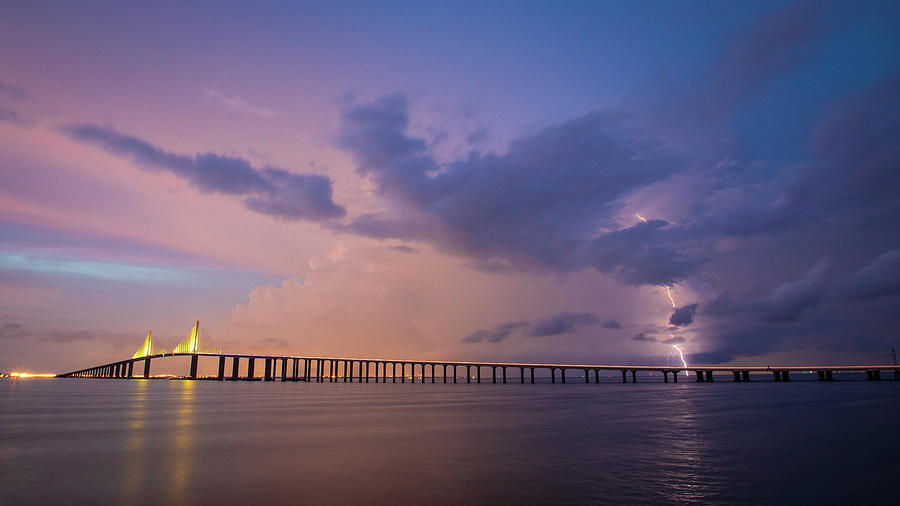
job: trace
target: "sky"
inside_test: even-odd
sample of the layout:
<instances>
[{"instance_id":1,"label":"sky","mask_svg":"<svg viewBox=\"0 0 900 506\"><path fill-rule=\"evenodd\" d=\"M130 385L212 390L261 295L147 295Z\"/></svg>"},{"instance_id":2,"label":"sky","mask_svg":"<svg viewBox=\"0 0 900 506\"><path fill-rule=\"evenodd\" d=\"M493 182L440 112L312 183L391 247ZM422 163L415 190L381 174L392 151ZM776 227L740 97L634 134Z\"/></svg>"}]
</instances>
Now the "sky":
<instances>
[{"instance_id":1,"label":"sky","mask_svg":"<svg viewBox=\"0 0 900 506\"><path fill-rule=\"evenodd\" d=\"M690 363L754 365L888 363L900 333L900 30L900 5L895 2L763 1L751 2L259 2L4 2L0 8L0 370L67 371L132 356L151 327L160 348L174 347L200 318L205 339L227 351L411 359L666 365L677 345Z\"/></svg>"}]
</instances>

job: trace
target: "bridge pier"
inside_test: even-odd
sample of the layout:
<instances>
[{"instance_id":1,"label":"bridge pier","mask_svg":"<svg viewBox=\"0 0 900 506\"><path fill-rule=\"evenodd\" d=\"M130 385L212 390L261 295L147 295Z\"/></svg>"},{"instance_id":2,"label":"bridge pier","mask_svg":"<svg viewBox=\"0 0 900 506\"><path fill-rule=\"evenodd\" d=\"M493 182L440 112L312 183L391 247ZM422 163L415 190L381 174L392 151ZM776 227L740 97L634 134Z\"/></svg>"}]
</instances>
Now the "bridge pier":
<instances>
[{"instance_id":1,"label":"bridge pier","mask_svg":"<svg viewBox=\"0 0 900 506\"><path fill-rule=\"evenodd\" d=\"M225 371L225 356L220 356L218 359L218 364L217 381L224 381Z\"/></svg>"},{"instance_id":2,"label":"bridge pier","mask_svg":"<svg viewBox=\"0 0 900 506\"><path fill-rule=\"evenodd\" d=\"M250 381L254 381L255 371L255 358L249 357L248 360L248 372L246 380Z\"/></svg>"},{"instance_id":3,"label":"bridge pier","mask_svg":"<svg viewBox=\"0 0 900 506\"><path fill-rule=\"evenodd\" d=\"M149 378L150 376L150 365L151 359L147 357L144 361L143 377L145 378Z\"/></svg>"},{"instance_id":4,"label":"bridge pier","mask_svg":"<svg viewBox=\"0 0 900 506\"><path fill-rule=\"evenodd\" d=\"M533 367L530 368L530 380L531 384L533 384L535 383L535 379L534 374L535 368Z\"/></svg>"},{"instance_id":5,"label":"bridge pier","mask_svg":"<svg viewBox=\"0 0 900 506\"><path fill-rule=\"evenodd\" d=\"M196 379L197 377L198 361L198 356L196 354L191 355L190 374L190 378L192 379Z\"/></svg>"},{"instance_id":6,"label":"bridge pier","mask_svg":"<svg viewBox=\"0 0 900 506\"><path fill-rule=\"evenodd\" d=\"M551 378L551 383L554 384L556 383L555 373L555 369L554 368L550 368Z\"/></svg>"},{"instance_id":7,"label":"bridge pier","mask_svg":"<svg viewBox=\"0 0 900 506\"><path fill-rule=\"evenodd\" d=\"M705 370L706 382L713 382L714 380L713 375L713 371L711 370L707 370L706 372Z\"/></svg>"},{"instance_id":8,"label":"bridge pier","mask_svg":"<svg viewBox=\"0 0 900 506\"><path fill-rule=\"evenodd\" d=\"M507 384L507 367L505 366L502 367L502 372L503 384Z\"/></svg>"},{"instance_id":9,"label":"bridge pier","mask_svg":"<svg viewBox=\"0 0 900 506\"><path fill-rule=\"evenodd\" d=\"M128 378L133 378L134 361L130 361L128 365Z\"/></svg>"},{"instance_id":10,"label":"bridge pier","mask_svg":"<svg viewBox=\"0 0 900 506\"><path fill-rule=\"evenodd\" d=\"M662 372L664 380L664 383L668 383L669 382L668 377L668 371L663 370Z\"/></svg>"},{"instance_id":11,"label":"bridge pier","mask_svg":"<svg viewBox=\"0 0 900 506\"><path fill-rule=\"evenodd\" d=\"M586 384L589 383L589 369L585 369L584 372L585 382Z\"/></svg>"},{"instance_id":12,"label":"bridge pier","mask_svg":"<svg viewBox=\"0 0 900 506\"><path fill-rule=\"evenodd\" d=\"M825 381L825 371L823 370L818 370L817 373L817 381Z\"/></svg>"},{"instance_id":13,"label":"bridge pier","mask_svg":"<svg viewBox=\"0 0 900 506\"><path fill-rule=\"evenodd\" d=\"M627 383L627 370L622 370L622 383Z\"/></svg>"},{"instance_id":14,"label":"bridge pier","mask_svg":"<svg viewBox=\"0 0 900 506\"><path fill-rule=\"evenodd\" d=\"M833 371L828 370L827 372L826 370L826 381L833 381Z\"/></svg>"},{"instance_id":15,"label":"bridge pier","mask_svg":"<svg viewBox=\"0 0 900 506\"><path fill-rule=\"evenodd\" d=\"M400 364L401 373L400 375L401 379L401 383L405 383L405 366L408 365L404 362Z\"/></svg>"},{"instance_id":16,"label":"bridge pier","mask_svg":"<svg viewBox=\"0 0 900 506\"><path fill-rule=\"evenodd\" d=\"M471 370L470 372L471 367L470 365L466 365L466 369L467 383L471 383Z\"/></svg>"},{"instance_id":17,"label":"bridge pier","mask_svg":"<svg viewBox=\"0 0 900 506\"><path fill-rule=\"evenodd\" d=\"M703 371L697 370L696 372L695 370L696 376L696 382L704 382L704 376Z\"/></svg>"},{"instance_id":18,"label":"bridge pier","mask_svg":"<svg viewBox=\"0 0 900 506\"><path fill-rule=\"evenodd\" d=\"M567 383L566 382L566 368L560 368L561 374L561 379L563 384Z\"/></svg>"},{"instance_id":19,"label":"bridge pier","mask_svg":"<svg viewBox=\"0 0 900 506\"><path fill-rule=\"evenodd\" d=\"M281 358L281 365L282 363L281 372L281 381L284 382L288 381L288 358Z\"/></svg>"},{"instance_id":20,"label":"bridge pier","mask_svg":"<svg viewBox=\"0 0 900 506\"><path fill-rule=\"evenodd\" d=\"M673 380L675 384L676 382L677 384L678 380L679 371L673 371Z\"/></svg>"},{"instance_id":21,"label":"bridge pier","mask_svg":"<svg viewBox=\"0 0 900 506\"><path fill-rule=\"evenodd\" d=\"M741 378L740 373L739 371L732 371L733 375L733 382L741 382Z\"/></svg>"},{"instance_id":22,"label":"bridge pier","mask_svg":"<svg viewBox=\"0 0 900 506\"><path fill-rule=\"evenodd\" d=\"M436 364L431 364L432 368L431 383L434 384L435 382L435 377L436 373L435 372Z\"/></svg>"},{"instance_id":23,"label":"bridge pier","mask_svg":"<svg viewBox=\"0 0 900 506\"><path fill-rule=\"evenodd\" d=\"M481 382L481 367L479 364L477 367L476 365L477 377L477 383L480 384Z\"/></svg>"},{"instance_id":24,"label":"bridge pier","mask_svg":"<svg viewBox=\"0 0 900 506\"><path fill-rule=\"evenodd\" d=\"M273 359L269 358L266 358L264 364L264 381L268 382L269 381L273 381L274 379L273 375L274 367Z\"/></svg>"},{"instance_id":25,"label":"bridge pier","mask_svg":"<svg viewBox=\"0 0 900 506\"><path fill-rule=\"evenodd\" d=\"M599 371L598 369L594 369L593 371L595 376L595 384L599 384L600 380L599 379Z\"/></svg>"},{"instance_id":26,"label":"bridge pier","mask_svg":"<svg viewBox=\"0 0 900 506\"><path fill-rule=\"evenodd\" d=\"M492 383L496 384L497 380L496 375L496 366L492 366Z\"/></svg>"},{"instance_id":27,"label":"bridge pier","mask_svg":"<svg viewBox=\"0 0 900 506\"><path fill-rule=\"evenodd\" d=\"M447 384L447 364L442 364L442 369L443 383Z\"/></svg>"},{"instance_id":28,"label":"bridge pier","mask_svg":"<svg viewBox=\"0 0 900 506\"><path fill-rule=\"evenodd\" d=\"M751 381L750 376L750 371L742 371L742 381L745 382L749 382Z\"/></svg>"},{"instance_id":29,"label":"bridge pier","mask_svg":"<svg viewBox=\"0 0 900 506\"><path fill-rule=\"evenodd\" d=\"M636 383L636 370L632 370L631 372L632 378L632 383Z\"/></svg>"}]
</instances>

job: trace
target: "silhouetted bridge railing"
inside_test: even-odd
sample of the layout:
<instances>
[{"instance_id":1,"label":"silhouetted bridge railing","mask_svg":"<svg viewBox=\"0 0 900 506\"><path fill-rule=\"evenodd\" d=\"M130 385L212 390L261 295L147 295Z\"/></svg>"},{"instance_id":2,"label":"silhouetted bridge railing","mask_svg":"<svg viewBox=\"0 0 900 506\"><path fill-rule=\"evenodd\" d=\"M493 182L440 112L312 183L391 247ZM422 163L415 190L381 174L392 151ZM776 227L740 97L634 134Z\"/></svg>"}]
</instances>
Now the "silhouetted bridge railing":
<instances>
[{"instance_id":1,"label":"silhouetted bridge railing","mask_svg":"<svg viewBox=\"0 0 900 506\"><path fill-rule=\"evenodd\" d=\"M491 383L508 383L508 370L518 371L519 383L535 383L535 369L548 370L551 383L566 383L568 371L584 371L584 383L600 383L600 372L621 372L622 382L637 383L637 372L659 372L667 383L671 374L673 382L677 382L679 373L689 374L699 382L712 382L716 373L731 373L730 378L736 382L750 381L750 373L771 373L775 381L790 381L790 373L816 371L819 381L832 381L834 372L865 372L867 380L881 380L881 371L894 371L894 379L900 372L900 366L882 365L848 366L733 367L696 366L678 367L578 364L501 363L372 359L214 353L195 353L173 352L129 359L62 374L56 377L101 378L151 378L151 360L182 356L191 357L190 370L185 379L198 379L198 363L200 357L218 359L218 370L215 376L201 379L257 381L274 381L280 377L281 381L325 382L380 382L415 382L418 376L422 382L458 382L460 370L465 369L464 381L482 383L482 370L489 367ZM262 361L263 371L259 377L256 372L256 361ZM240 375L241 364L244 360L246 375ZM229 359L231 368L225 369Z\"/></svg>"}]
</instances>

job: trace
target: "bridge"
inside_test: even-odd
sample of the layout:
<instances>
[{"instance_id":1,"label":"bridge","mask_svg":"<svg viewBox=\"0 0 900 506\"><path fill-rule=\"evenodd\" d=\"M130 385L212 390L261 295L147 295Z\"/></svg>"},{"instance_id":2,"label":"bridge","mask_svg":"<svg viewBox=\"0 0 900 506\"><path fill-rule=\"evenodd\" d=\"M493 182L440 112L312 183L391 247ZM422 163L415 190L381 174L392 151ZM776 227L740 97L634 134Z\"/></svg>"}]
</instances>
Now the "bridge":
<instances>
[{"instance_id":1,"label":"bridge","mask_svg":"<svg viewBox=\"0 0 900 506\"><path fill-rule=\"evenodd\" d=\"M417 366L421 383L440 381L457 383L460 378L458 373L465 369L465 383L482 383L482 370L489 369L491 383L508 383L508 371L518 372L519 383L535 383L535 370L548 370L551 383L566 383L568 371L584 372L584 383L600 383L600 372L621 373L622 383L637 383L637 372L660 373L667 384L670 374L674 384L678 382L679 373L696 378L696 382L713 382L717 374L724 374L735 382L749 382L751 373L771 374L774 381L789 382L791 373L816 372L818 381L833 381L835 372L864 372L867 380L879 381L883 371L892 371L894 380L900 379L900 365L829 366L825 365L801 366L729 366L690 366L685 367L583 364L473 362L358 358L243 354L225 353L209 343L200 343L199 319L187 338L178 344L172 352L160 352L154 346L151 329L141 346L131 358L57 375L64 378L112 378L151 379L151 361L171 357L190 357L190 371L184 379L211 379L221 381L280 381L325 382L388 382L415 383ZM213 377L201 378L197 375L200 357L218 360L217 374ZM256 372L256 361L264 365L260 376ZM240 374L241 362L246 362L245 375ZM225 371L229 359L231 363L230 371Z\"/></svg>"}]
</instances>

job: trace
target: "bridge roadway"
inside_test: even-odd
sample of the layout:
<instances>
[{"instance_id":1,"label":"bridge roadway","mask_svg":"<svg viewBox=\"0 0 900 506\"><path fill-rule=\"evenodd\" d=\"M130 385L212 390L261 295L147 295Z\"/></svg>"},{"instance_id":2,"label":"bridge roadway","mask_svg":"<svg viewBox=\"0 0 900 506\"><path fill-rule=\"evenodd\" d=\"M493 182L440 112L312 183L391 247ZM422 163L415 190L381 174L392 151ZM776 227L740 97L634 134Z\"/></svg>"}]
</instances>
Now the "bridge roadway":
<instances>
[{"instance_id":1,"label":"bridge roadway","mask_svg":"<svg viewBox=\"0 0 900 506\"><path fill-rule=\"evenodd\" d=\"M791 372L816 372L819 381L832 381L834 372L865 372L867 380L881 380L881 371L892 371L894 380L900 379L900 366L893 365L740 367L700 366L678 367L578 364L465 362L416 360L400 360L215 353L161 353L143 357L133 358L57 375L58 377L97 378L151 378L150 369L151 360L179 356L191 356L190 372L186 379L198 379L198 362L200 357L218 358L218 371L216 376L208 379L254 381L258 380L273 381L278 378L277 371L280 362L280 380L285 381L328 382L353 382L355 377L359 382L379 381L379 372L381 382L404 382L408 379L414 383L416 379L416 366L419 366L421 382L427 382L429 365L431 384L439 378L446 384L449 376L455 384L458 380L458 368L465 368L465 381L482 383L482 368L491 368L490 382L498 383L497 369L500 369L502 383L507 383L507 369L519 369L520 383L526 383L526 368L530 384L535 382L534 369L548 369L552 383L557 383L557 370L562 384L566 382L566 370L584 371L584 383L589 383L592 371L595 383L600 383L600 371L617 371L622 373L622 382L627 383L629 372L632 384L637 382L637 372L660 372L667 383L671 372L673 382L678 382L678 373L685 371L692 372L698 382L712 382L716 373L730 373L733 382L750 382L750 373L772 373L774 381L789 381ZM255 376L255 366L257 359L263 362L263 376ZM239 375L240 363L247 360L246 376ZM226 359L232 360L230 374L226 375ZM140 375L135 375L135 363L143 367ZM442 367L441 375L436 374L437 367ZM448 368L453 368L448 377Z\"/></svg>"}]
</instances>

